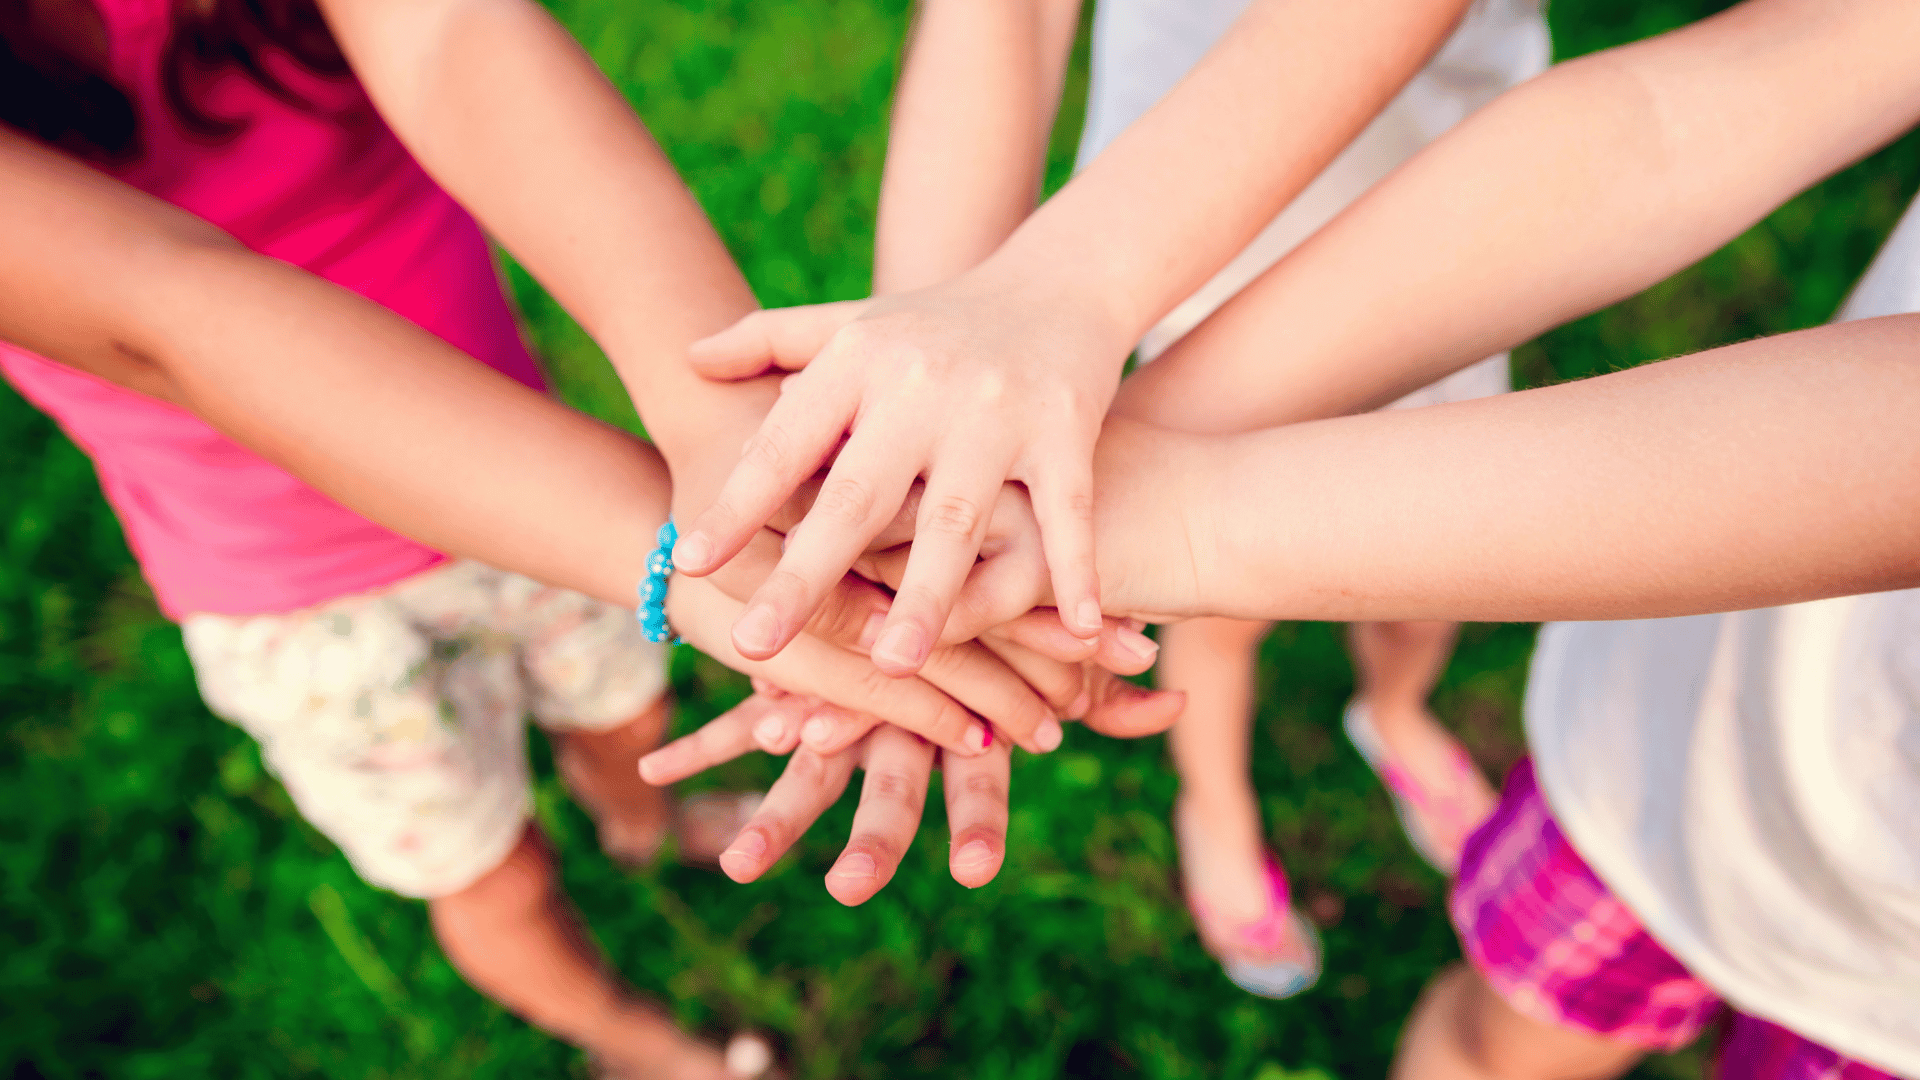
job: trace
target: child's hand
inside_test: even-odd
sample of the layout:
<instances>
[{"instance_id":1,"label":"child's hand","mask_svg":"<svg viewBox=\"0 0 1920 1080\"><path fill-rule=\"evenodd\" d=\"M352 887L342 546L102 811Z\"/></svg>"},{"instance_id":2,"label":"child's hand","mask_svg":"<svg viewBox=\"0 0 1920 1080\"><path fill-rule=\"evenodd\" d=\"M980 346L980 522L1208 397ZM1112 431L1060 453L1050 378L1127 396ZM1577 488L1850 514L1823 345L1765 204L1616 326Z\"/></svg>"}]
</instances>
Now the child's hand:
<instances>
[{"instance_id":1,"label":"child's hand","mask_svg":"<svg viewBox=\"0 0 1920 1080\"><path fill-rule=\"evenodd\" d=\"M1109 619L1122 618L1129 623L1074 652L1062 646L1073 640L1057 634L1044 653L1064 659L1098 658L1099 664L1124 675L1134 672L1108 662L1122 651L1157 648L1132 630L1132 622L1169 622L1205 612L1196 570L1211 539L1211 519L1218 500L1235 497L1217 483L1233 441L1171 431L1113 415L1106 422L1095 456L1102 605ZM975 634L989 640L994 626L1030 633L1053 620L1015 617L1052 608L1054 599L1039 545L1032 540L1038 525L1018 486L1006 485L997 503L981 548L982 556L963 586L945 632L947 641ZM855 562L857 574L894 588L906 578L920 490L911 491L899 515L876 535L868 552Z\"/></svg>"},{"instance_id":2,"label":"child's hand","mask_svg":"<svg viewBox=\"0 0 1920 1080\"><path fill-rule=\"evenodd\" d=\"M1065 640L1080 644L1055 625L1020 626L992 638L993 646L972 642L936 649L921 678L887 679L865 655L889 602L879 589L854 577L847 589L837 591L794 646L768 661L751 661L732 650L725 633L741 606L706 580L676 578L668 593L671 624L690 641L726 665L806 697L833 703L848 712L870 714L901 726L961 755L978 754L991 739L989 723L1028 751L1045 752L1060 744L1059 719L1100 705L1101 723L1124 731L1178 715L1181 701L1160 694L1141 698L1105 685L1106 674L1047 656ZM1130 673L1146 669L1152 658L1119 646L1121 628L1114 623L1097 644L1112 668ZM836 748L856 739L857 734L821 743Z\"/></svg>"},{"instance_id":3,"label":"child's hand","mask_svg":"<svg viewBox=\"0 0 1920 1080\"><path fill-rule=\"evenodd\" d=\"M796 752L753 816L720 858L721 867L735 882L752 882L772 866L839 797L857 766L867 773L848 845L825 878L828 891L845 905L858 905L876 894L891 878L919 828L929 777L940 755L936 748L902 729L884 725L852 747L824 756L803 748ZM1009 748L1000 741L985 754L971 759L944 754L944 787L952 838L949 861L953 879L971 888L991 882L1004 860L1009 763Z\"/></svg>"},{"instance_id":4,"label":"child's hand","mask_svg":"<svg viewBox=\"0 0 1920 1080\"><path fill-rule=\"evenodd\" d=\"M805 367L792 377L712 507L685 527L674 559L688 573L707 574L732 557L849 435L802 527L791 535L778 569L755 594L733 634L743 656L768 658L791 640L877 532L893 517L917 476L927 476L912 555L877 648L916 667L939 639L947 614L978 552L999 487L1011 477L1031 491L1052 585L1068 629L1090 639L1101 626L1091 531L1093 445L1130 344L1109 328L1105 313L1074 307L1031 286L976 272L936 288L872 301L836 331L847 310L759 313L696 348L708 368L729 373L764 370L768 362Z\"/></svg>"}]
</instances>

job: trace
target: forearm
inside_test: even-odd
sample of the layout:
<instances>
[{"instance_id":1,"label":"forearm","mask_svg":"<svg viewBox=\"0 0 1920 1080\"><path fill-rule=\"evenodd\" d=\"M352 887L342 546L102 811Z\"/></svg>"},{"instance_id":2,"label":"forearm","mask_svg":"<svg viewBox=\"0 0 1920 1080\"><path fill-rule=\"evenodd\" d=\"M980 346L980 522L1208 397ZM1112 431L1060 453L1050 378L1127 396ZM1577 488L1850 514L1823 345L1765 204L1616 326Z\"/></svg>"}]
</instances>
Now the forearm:
<instances>
[{"instance_id":1,"label":"forearm","mask_svg":"<svg viewBox=\"0 0 1920 1080\"><path fill-rule=\"evenodd\" d=\"M1246 430L1373 407L1659 281L1732 239L1801 189L1885 143L1920 117L1920 74L1907 47L1920 33L1920 8L1900 0L1832 4L1817 0L1755 0L1686 29L1561 66L1500 98L1420 155L1264 276L1129 384L1119 399L1129 414L1184 428L1205 420L1226 430Z\"/></svg>"},{"instance_id":2,"label":"forearm","mask_svg":"<svg viewBox=\"0 0 1920 1080\"><path fill-rule=\"evenodd\" d=\"M968 269L987 257L1034 209L1045 165L1047 146L1077 22L1080 0L1033 0L986 4L973 0L923 0L897 88L876 226L875 294L899 292L936 284Z\"/></svg>"},{"instance_id":3,"label":"forearm","mask_svg":"<svg viewBox=\"0 0 1920 1080\"><path fill-rule=\"evenodd\" d=\"M684 362L687 344L729 325L754 308L754 299L698 204L632 110L563 28L532 0L418 0L408 3L326 0L328 19L387 121L432 175L479 218L608 352L651 433L671 457L714 430L750 430L776 394L767 384L717 385L698 378Z\"/></svg>"},{"instance_id":4,"label":"forearm","mask_svg":"<svg viewBox=\"0 0 1920 1080\"><path fill-rule=\"evenodd\" d=\"M1311 0L1255 0L1229 33L1166 98L1126 130L1084 171L1022 225L982 270L1022 283L1043 282L1094 305L1128 346L1230 259L1349 144L1436 51L1467 5L1467 0L1361 0L1332 4Z\"/></svg>"},{"instance_id":5,"label":"forearm","mask_svg":"<svg viewBox=\"0 0 1920 1080\"><path fill-rule=\"evenodd\" d=\"M658 525L667 518L671 488L664 462L651 446L578 413L492 370L380 306L296 269L243 252L206 250L181 259L179 272L143 312L145 350L180 388L181 405L357 512L435 548L630 606Z\"/></svg>"},{"instance_id":6,"label":"forearm","mask_svg":"<svg viewBox=\"0 0 1920 1080\"><path fill-rule=\"evenodd\" d=\"M1233 437L1168 436L1164 468L1134 471L1151 478L1135 489L1117 469L1101 496L1102 556L1132 564L1101 571L1114 607L1269 618L1515 620L1643 618L1751 608L1823 597L1920 585L1920 438L1912 419L1920 405L1920 316L1897 316L1786 334L1579 382L1474 402L1313 422ZM1150 520L1168 546L1147 559L1118 550L1131 520L1134 530ZM1163 528L1152 507L1181 507ZM1191 567L1183 574L1152 576L1154 566ZM1142 453L1115 447L1116 465Z\"/></svg>"},{"instance_id":7,"label":"forearm","mask_svg":"<svg viewBox=\"0 0 1920 1080\"><path fill-rule=\"evenodd\" d=\"M7 132L0 130L0 297L0 336L103 378L178 404L351 508L428 545L627 604L669 495L664 466L652 449L500 375L383 307L286 264L248 251L205 222Z\"/></svg>"}]
</instances>

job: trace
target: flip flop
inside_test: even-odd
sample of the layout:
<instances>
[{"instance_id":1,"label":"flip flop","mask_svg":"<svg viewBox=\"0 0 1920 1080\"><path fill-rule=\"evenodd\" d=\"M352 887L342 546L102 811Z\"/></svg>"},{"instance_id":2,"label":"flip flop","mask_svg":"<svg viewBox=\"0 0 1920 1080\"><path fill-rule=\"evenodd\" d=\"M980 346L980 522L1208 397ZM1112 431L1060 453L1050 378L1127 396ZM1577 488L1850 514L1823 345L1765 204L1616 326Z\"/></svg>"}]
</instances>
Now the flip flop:
<instances>
[{"instance_id":1,"label":"flip flop","mask_svg":"<svg viewBox=\"0 0 1920 1080\"><path fill-rule=\"evenodd\" d=\"M1439 792L1423 783L1395 757L1379 733L1366 706L1357 700L1348 703L1342 721L1349 740L1382 782L1391 797L1404 831L1418 854L1437 871L1448 877L1456 875L1462 846L1479 823L1461 804L1455 792ZM1485 782L1471 758L1456 744L1448 765L1456 780L1475 779Z\"/></svg>"},{"instance_id":2,"label":"flip flop","mask_svg":"<svg viewBox=\"0 0 1920 1080\"><path fill-rule=\"evenodd\" d=\"M1282 999L1297 995L1315 984L1322 969L1322 947L1316 931L1291 905L1289 883L1279 864L1269 852L1264 858L1269 908L1259 921L1232 928L1228 933L1201 899L1189 893L1186 900L1196 922L1206 925L1215 937L1237 941L1248 949L1268 953L1279 951L1291 937L1305 945L1308 961L1222 959L1222 967L1229 980L1245 991L1267 999Z\"/></svg>"}]
</instances>

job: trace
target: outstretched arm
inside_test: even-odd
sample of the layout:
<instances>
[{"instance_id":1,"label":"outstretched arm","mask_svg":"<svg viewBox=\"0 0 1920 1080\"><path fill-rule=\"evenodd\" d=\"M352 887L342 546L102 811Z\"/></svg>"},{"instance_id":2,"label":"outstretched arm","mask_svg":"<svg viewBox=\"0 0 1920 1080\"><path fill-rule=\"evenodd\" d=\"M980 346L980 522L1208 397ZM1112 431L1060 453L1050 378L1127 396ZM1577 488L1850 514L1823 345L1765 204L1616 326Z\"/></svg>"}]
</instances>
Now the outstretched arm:
<instances>
[{"instance_id":1,"label":"outstretched arm","mask_svg":"<svg viewBox=\"0 0 1920 1080\"><path fill-rule=\"evenodd\" d=\"M322 0L321 8L348 58L388 123L426 169L541 281L607 352L654 439L673 466L677 484L697 491L715 487L778 391L771 385L722 386L703 382L684 365L687 345L753 311L755 300L702 210L632 109L553 16L532 0Z\"/></svg>"},{"instance_id":2,"label":"outstretched arm","mask_svg":"<svg viewBox=\"0 0 1920 1080\"><path fill-rule=\"evenodd\" d=\"M1270 618L1510 620L1646 618L1732 610L1920 585L1920 344L1920 314L1859 321L1758 340L1596 378L1479 401L1310 422L1234 437L1179 435L1114 420L1102 448L1101 535L1109 610Z\"/></svg>"},{"instance_id":3,"label":"outstretched arm","mask_svg":"<svg viewBox=\"0 0 1920 1080\"><path fill-rule=\"evenodd\" d=\"M1419 155L1278 264L1152 365L1130 379L1115 406L1130 415L1181 428L1200 423L1199 409L1240 431L1381 405L1461 367L1653 284L1732 239L1800 190L1874 150L1920 119L1920 72L1910 45L1920 38L1920 7L1904 0L1751 0L1685 29L1561 65L1498 99Z\"/></svg>"},{"instance_id":4,"label":"outstretched arm","mask_svg":"<svg viewBox=\"0 0 1920 1080\"><path fill-rule=\"evenodd\" d=\"M1035 208L1082 0L1023 0L985 4L974 0L922 0L897 85L876 225L874 294L896 293L938 284L977 265L995 250Z\"/></svg>"}]
</instances>

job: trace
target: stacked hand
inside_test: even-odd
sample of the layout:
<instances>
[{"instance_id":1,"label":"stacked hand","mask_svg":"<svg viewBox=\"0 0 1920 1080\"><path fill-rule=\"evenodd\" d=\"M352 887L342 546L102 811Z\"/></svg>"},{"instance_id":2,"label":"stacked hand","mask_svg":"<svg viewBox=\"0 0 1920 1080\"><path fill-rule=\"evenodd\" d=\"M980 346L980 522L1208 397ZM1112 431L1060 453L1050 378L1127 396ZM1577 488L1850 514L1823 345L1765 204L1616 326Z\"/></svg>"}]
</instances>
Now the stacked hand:
<instances>
[{"instance_id":1,"label":"stacked hand","mask_svg":"<svg viewBox=\"0 0 1920 1080\"><path fill-rule=\"evenodd\" d=\"M956 880L973 887L992 879L1004 857L1009 744L1042 753L1060 745L1060 720L1081 718L1103 734L1131 738L1164 730L1178 717L1183 698L1143 690L1116 677L1145 672L1158 652L1137 621L1102 618L1092 553L1094 443L1108 398L1038 378L1025 381L1018 400L1072 402L1064 413L1029 412L1031 430L1058 429L1027 442L1001 433L982 453L962 454L964 421L1005 433L1006 372L929 362L923 347L888 341L924 340L925 312L878 301L758 313L696 350L707 375L743 378L797 368L735 468L707 501L678 484L676 503L699 511L682 532L670 610L675 627L703 650L757 680L748 702L643 761L643 776L667 784L755 749L793 756L764 804L722 859L723 870L740 882L763 874L843 791L856 767L868 772L851 838L826 883L843 903L862 903L889 880L918 826L930 770L943 767L953 840L951 868ZM909 422L913 411L958 396L978 408L940 411L952 423ZM853 436L828 464L851 418L890 432L886 440ZM1111 442L1123 457L1153 443L1149 428ZM1045 493L1066 498L1050 510L1070 537L1050 543ZM1009 476L1064 478L1057 486L1007 484ZM1121 582L1142 577L1124 558L1117 565ZM862 357L893 356L877 374ZM1047 556L1063 549L1071 568L1065 572Z\"/></svg>"}]
</instances>

